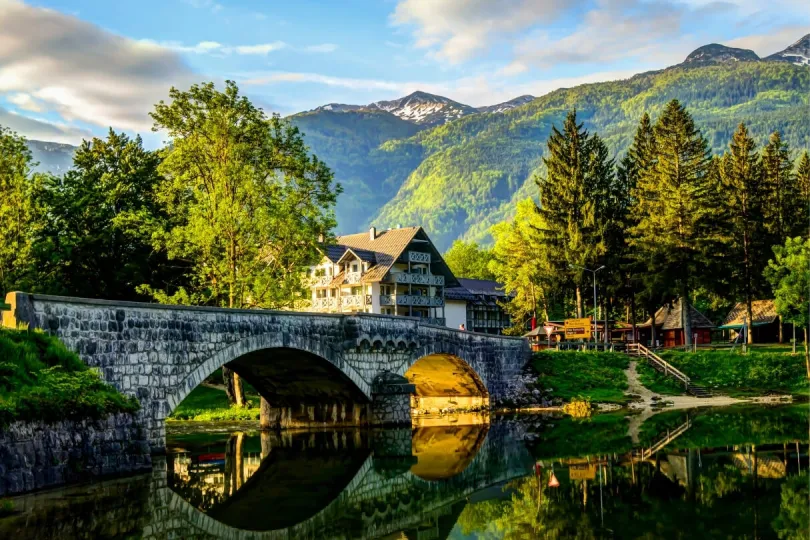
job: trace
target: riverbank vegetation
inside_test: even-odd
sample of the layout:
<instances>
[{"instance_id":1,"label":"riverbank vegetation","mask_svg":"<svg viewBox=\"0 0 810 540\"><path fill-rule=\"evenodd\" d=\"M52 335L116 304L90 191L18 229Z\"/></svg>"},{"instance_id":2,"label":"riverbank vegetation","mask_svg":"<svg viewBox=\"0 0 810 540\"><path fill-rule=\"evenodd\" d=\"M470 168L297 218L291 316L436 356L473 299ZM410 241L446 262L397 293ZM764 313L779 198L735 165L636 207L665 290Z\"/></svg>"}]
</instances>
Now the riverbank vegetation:
<instances>
[{"instance_id":1,"label":"riverbank vegetation","mask_svg":"<svg viewBox=\"0 0 810 540\"><path fill-rule=\"evenodd\" d=\"M204 383L193 389L175 409L169 418L170 421L250 421L259 419L260 411L260 397L253 387L247 383L243 382L245 398L244 404L240 406L231 403L222 384L223 375L221 368L205 379Z\"/></svg>"},{"instance_id":2,"label":"riverbank vegetation","mask_svg":"<svg viewBox=\"0 0 810 540\"><path fill-rule=\"evenodd\" d=\"M803 356L777 352L749 351L743 355L740 351L717 350L692 352L668 351L661 353L662 357L687 375L697 384L711 390L737 397L780 393L810 396L810 384L805 373L805 360ZM649 388L654 391L663 391L664 387L672 387L667 383L657 382L662 386L658 389ZM659 381L663 376L659 374L654 380Z\"/></svg>"},{"instance_id":3,"label":"riverbank vegetation","mask_svg":"<svg viewBox=\"0 0 810 540\"><path fill-rule=\"evenodd\" d=\"M66 420L97 419L113 413L134 413L140 408L136 399L124 396L111 386L101 381L98 373L90 368L75 354L70 351L57 339L38 331L0 329L0 427L15 421L39 421L52 422Z\"/></svg>"},{"instance_id":4,"label":"riverbank vegetation","mask_svg":"<svg viewBox=\"0 0 810 540\"><path fill-rule=\"evenodd\" d=\"M615 403L622 404L627 403L629 399L625 394L628 386L625 371L629 364L629 358L624 354L572 351L541 351L533 355L532 366L538 377L537 385L541 392L548 394L551 398L568 402L578 398L593 402Z\"/></svg>"}]
</instances>

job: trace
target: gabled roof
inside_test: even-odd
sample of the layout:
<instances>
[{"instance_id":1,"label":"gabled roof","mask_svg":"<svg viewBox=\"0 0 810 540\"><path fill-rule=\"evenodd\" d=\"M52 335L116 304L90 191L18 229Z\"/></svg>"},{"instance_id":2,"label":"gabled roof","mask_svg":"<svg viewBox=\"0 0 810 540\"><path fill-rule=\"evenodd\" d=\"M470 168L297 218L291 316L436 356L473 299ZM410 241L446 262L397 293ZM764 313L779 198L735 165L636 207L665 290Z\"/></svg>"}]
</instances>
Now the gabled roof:
<instances>
[{"instance_id":1,"label":"gabled roof","mask_svg":"<svg viewBox=\"0 0 810 540\"><path fill-rule=\"evenodd\" d=\"M373 253L375 264L363 276L361 281L365 283L381 281L386 275L394 264L403 254L407 248L414 240L421 241L431 254L432 261L437 265L440 274L445 275L445 287L457 286L458 282L442 258L441 253L437 250L421 227L406 227L379 231L372 240L368 232L341 236L337 237L337 244L351 249L360 256L360 252Z\"/></svg>"},{"instance_id":2,"label":"gabled roof","mask_svg":"<svg viewBox=\"0 0 810 540\"><path fill-rule=\"evenodd\" d=\"M365 262L368 262L372 264L376 263L376 254L372 251L357 248L353 248L342 246L345 250L343 254L337 262L339 263L348 256L352 255L356 257Z\"/></svg>"},{"instance_id":3,"label":"gabled roof","mask_svg":"<svg viewBox=\"0 0 810 540\"><path fill-rule=\"evenodd\" d=\"M752 302L753 320L750 322L752 326L757 326L770 324L774 322L778 317L774 300L756 300ZM747 307L745 302L740 302L735 305L728 314L721 327L741 327L747 318Z\"/></svg>"},{"instance_id":4,"label":"gabled roof","mask_svg":"<svg viewBox=\"0 0 810 540\"><path fill-rule=\"evenodd\" d=\"M504 297L508 296L505 292L501 283L493 280L487 280L463 278L459 278L458 280L461 286L465 288L472 293L475 294L491 296Z\"/></svg>"},{"instance_id":5,"label":"gabled roof","mask_svg":"<svg viewBox=\"0 0 810 540\"><path fill-rule=\"evenodd\" d=\"M683 329L682 318L681 299L677 299L670 305L665 305L658 310L655 317L656 327L661 327L662 330L672 330ZM692 305L690 307L692 328L713 328L716 326ZM652 322L652 317L644 323L638 326L643 327L650 327Z\"/></svg>"},{"instance_id":6,"label":"gabled roof","mask_svg":"<svg viewBox=\"0 0 810 540\"><path fill-rule=\"evenodd\" d=\"M337 263L346 251L346 246L338 245L328 245L323 248L324 254L332 263Z\"/></svg>"}]
</instances>

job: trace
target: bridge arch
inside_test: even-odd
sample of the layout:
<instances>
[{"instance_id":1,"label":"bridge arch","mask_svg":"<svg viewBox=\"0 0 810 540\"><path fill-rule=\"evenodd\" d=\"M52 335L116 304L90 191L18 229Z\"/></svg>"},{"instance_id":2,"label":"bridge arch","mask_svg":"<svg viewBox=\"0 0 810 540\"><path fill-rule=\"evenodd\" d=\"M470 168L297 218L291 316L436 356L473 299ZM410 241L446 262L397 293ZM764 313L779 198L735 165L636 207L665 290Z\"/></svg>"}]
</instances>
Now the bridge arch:
<instances>
[{"instance_id":1,"label":"bridge arch","mask_svg":"<svg viewBox=\"0 0 810 540\"><path fill-rule=\"evenodd\" d=\"M412 409L431 411L449 408L474 410L486 407L489 403L489 392L485 382L476 370L461 355L441 352L431 352L407 364L402 374L414 387L415 391L411 401Z\"/></svg>"},{"instance_id":2,"label":"bridge arch","mask_svg":"<svg viewBox=\"0 0 810 540\"><path fill-rule=\"evenodd\" d=\"M226 364L258 390L271 404L281 396L271 390L282 382L289 388L289 381L271 380L281 372L305 374L305 378L298 377L293 381L296 386L307 384L320 375L329 388L322 388L321 397L326 397L366 403L371 401L371 387L352 366L340 361L331 349L318 340L302 336L292 342L277 334L263 334L244 338L214 353L179 381L174 392L168 393L166 416L170 415L181 401L207 377ZM315 391L307 392L299 391L298 397L318 395ZM285 397L296 397L294 387L291 392L286 392Z\"/></svg>"}]
</instances>

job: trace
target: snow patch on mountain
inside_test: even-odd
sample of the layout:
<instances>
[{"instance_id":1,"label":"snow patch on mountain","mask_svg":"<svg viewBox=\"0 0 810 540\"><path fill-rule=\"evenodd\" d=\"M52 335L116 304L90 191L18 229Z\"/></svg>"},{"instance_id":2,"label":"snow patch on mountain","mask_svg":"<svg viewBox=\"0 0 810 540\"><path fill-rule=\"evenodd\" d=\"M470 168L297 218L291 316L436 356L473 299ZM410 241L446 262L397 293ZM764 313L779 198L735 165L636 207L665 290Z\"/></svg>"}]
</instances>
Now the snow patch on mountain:
<instances>
[{"instance_id":1,"label":"snow patch on mountain","mask_svg":"<svg viewBox=\"0 0 810 540\"><path fill-rule=\"evenodd\" d=\"M479 107L476 109L480 112L485 113L501 113L526 104L534 100L536 97L529 95L523 95L508 101L494 105Z\"/></svg>"},{"instance_id":2,"label":"snow patch on mountain","mask_svg":"<svg viewBox=\"0 0 810 540\"><path fill-rule=\"evenodd\" d=\"M789 62L798 65L806 65L810 66L810 34L807 34L791 45L782 51L769 56L764 59L767 61Z\"/></svg>"},{"instance_id":3,"label":"snow patch on mountain","mask_svg":"<svg viewBox=\"0 0 810 540\"><path fill-rule=\"evenodd\" d=\"M478 112L475 108L468 105L462 104L445 97L431 94L425 92L418 91L399 99L372 103L369 107L378 109L388 112L405 120L422 125L431 125L442 124L460 117Z\"/></svg>"}]
</instances>

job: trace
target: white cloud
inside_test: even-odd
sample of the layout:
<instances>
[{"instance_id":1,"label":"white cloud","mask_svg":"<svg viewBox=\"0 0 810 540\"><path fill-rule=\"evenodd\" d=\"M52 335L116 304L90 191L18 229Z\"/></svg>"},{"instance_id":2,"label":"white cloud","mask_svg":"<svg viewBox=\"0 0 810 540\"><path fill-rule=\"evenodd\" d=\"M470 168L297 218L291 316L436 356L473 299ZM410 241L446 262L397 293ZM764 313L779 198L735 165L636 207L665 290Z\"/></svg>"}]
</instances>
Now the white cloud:
<instances>
[{"instance_id":1,"label":"white cloud","mask_svg":"<svg viewBox=\"0 0 810 540\"><path fill-rule=\"evenodd\" d=\"M42 103L33 98L30 94L22 93L16 93L7 97L8 101L23 110L34 112L43 112L45 108Z\"/></svg>"},{"instance_id":2,"label":"white cloud","mask_svg":"<svg viewBox=\"0 0 810 540\"><path fill-rule=\"evenodd\" d=\"M808 32L808 26L790 25L769 32L765 34L750 35L734 39L724 43L727 46L750 49L757 53L761 57L765 57L785 49L799 38Z\"/></svg>"},{"instance_id":3,"label":"white cloud","mask_svg":"<svg viewBox=\"0 0 810 540\"><path fill-rule=\"evenodd\" d=\"M155 45L120 37L91 24L52 10L29 6L13 0L0 0L0 93L27 94L43 109L56 112L67 122L81 121L100 126L113 126L119 129L147 130L153 125L148 115L155 102L165 98L171 85L188 86L196 77L175 52Z\"/></svg>"},{"instance_id":4,"label":"white cloud","mask_svg":"<svg viewBox=\"0 0 810 540\"><path fill-rule=\"evenodd\" d=\"M372 79L360 79L329 76L313 73L289 72L269 72L271 73L255 74L246 78L242 81L245 85L256 86L270 85L280 83L312 83L358 90L386 90L395 91L402 87L403 83L376 80Z\"/></svg>"},{"instance_id":5,"label":"white cloud","mask_svg":"<svg viewBox=\"0 0 810 540\"><path fill-rule=\"evenodd\" d=\"M503 39L514 33L523 31L537 24L548 24L555 21L561 13L580 4L580 0L565 1L557 0L503 0L499 1L481 0L400 0L392 16L392 22L396 25L413 25L417 47L436 49L436 58L456 63L469 59L475 54L488 48L493 40Z\"/></svg>"},{"instance_id":6,"label":"white cloud","mask_svg":"<svg viewBox=\"0 0 810 540\"><path fill-rule=\"evenodd\" d=\"M330 53L335 51L338 47L337 45L329 43L324 43L324 44L308 46L303 49L305 52L314 53Z\"/></svg>"},{"instance_id":7,"label":"white cloud","mask_svg":"<svg viewBox=\"0 0 810 540\"><path fill-rule=\"evenodd\" d=\"M79 144L83 139L92 138L92 134L87 130L70 126L66 124L53 122L44 119L27 117L7 110L0 106L0 124L30 139L72 144Z\"/></svg>"},{"instance_id":8,"label":"white cloud","mask_svg":"<svg viewBox=\"0 0 810 540\"><path fill-rule=\"evenodd\" d=\"M151 45L172 50L178 52L196 54L209 54L214 53L223 49L222 44L212 41L202 41L195 45L188 46L184 45L180 42L174 41L168 41L158 42L148 39L144 39L139 42L147 45Z\"/></svg>"},{"instance_id":9,"label":"white cloud","mask_svg":"<svg viewBox=\"0 0 810 540\"><path fill-rule=\"evenodd\" d=\"M237 46L224 49L224 52L230 52L232 51L240 55L266 55L271 52L283 49L289 46L285 43L280 41L274 41L276 42L269 43L250 45Z\"/></svg>"},{"instance_id":10,"label":"white cloud","mask_svg":"<svg viewBox=\"0 0 810 540\"><path fill-rule=\"evenodd\" d=\"M506 75L513 75L527 71L532 67L548 68L560 64L605 64L631 58L653 63L670 62L680 62L689 50L684 51L678 42L684 13L682 5L660 2L640 2L633 0L598 0L597 7L585 14L580 25L571 32L561 37L552 36L548 30L538 30L517 42L514 49L515 55L513 61L501 72ZM661 48L662 41L668 42L668 47Z\"/></svg>"}]
</instances>

